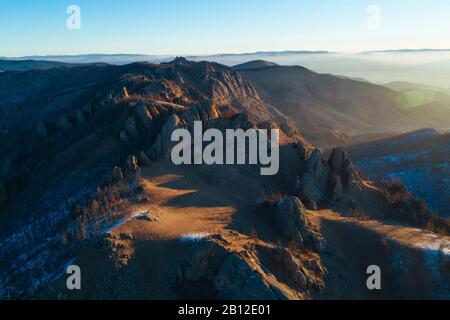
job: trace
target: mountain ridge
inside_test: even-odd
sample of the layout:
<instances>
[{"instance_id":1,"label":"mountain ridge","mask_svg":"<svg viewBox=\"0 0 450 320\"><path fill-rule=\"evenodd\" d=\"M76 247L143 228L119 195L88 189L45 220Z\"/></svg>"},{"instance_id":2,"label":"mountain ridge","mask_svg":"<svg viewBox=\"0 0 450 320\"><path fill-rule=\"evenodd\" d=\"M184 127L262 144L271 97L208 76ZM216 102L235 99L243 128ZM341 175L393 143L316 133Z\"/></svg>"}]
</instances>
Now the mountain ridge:
<instances>
[{"instance_id":1,"label":"mountain ridge","mask_svg":"<svg viewBox=\"0 0 450 320\"><path fill-rule=\"evenodd\" d=\"M302 299L340 297L369 297L357 272L350 273L340 261L347 259L354 270L364 269L346 250L356 238L335 239L343 228L359 239L358 256L368 252L380 251L380 264L388 268L394 255L376 244L383 243L391 221L402 224L401 232L435 245L425 234L430 233L447 241L446 235L437 235L447 227L442 219L435 220L423 203L395 187L375 184L360 174L343 148L336 148L327 156L303 138L301 129L289 126L290 119L265 102L251 82L240 73L226 66L207 62L192 62L180 57L165 64L136 63L123 66L85 66L0 74L0 99L2 123L0 155L4 160L0 169L0 260L5 261L0 268L0 297L21 298L78 298L65 291L65 265L75 262L81 263L89 289L78 292L88 299L121 298L125 294L138 298L225 298ZM171 134L177 127L192 131L193 121L201 121L204 128L227 129L280 128L280 170L277 176L261 177L257 166L175 166L170 162ZM413 289L403 292L387 291L383 297L418 295L423 284L427 284L426 297L445 297L446 274L444 264L431 263L441 274L430 274L427 263L415 264L405 279L391 278L397 286L411 285ZM397 237L392 243L404 263L408 266L428 253L425 249L409 244L398 246L405 237ZM363 216L382 222L374 239L368 225L361 222ZM430 276L430 281L416 284L417 276ZM346 282L351 284L351 293L341 289Z\"/></svg>"}]
</instances>

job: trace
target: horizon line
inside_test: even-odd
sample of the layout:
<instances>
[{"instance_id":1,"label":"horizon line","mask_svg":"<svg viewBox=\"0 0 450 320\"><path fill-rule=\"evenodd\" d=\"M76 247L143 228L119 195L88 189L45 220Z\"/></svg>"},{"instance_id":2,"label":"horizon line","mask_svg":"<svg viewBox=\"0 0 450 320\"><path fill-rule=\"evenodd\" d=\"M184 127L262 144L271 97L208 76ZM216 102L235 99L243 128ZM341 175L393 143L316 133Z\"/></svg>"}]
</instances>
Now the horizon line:
<instances>
[{"instance_id":1,"label":"horizon line","mask_svg":"<svg viewBox=\"0 0 450 320\"><path fill-rule=\"evenodd\" d=\"M189 54L156 54L134 53L87 53L47 54L33 54L17 56L0 56L0 59L18 59L16 60L44 57L42 58L61 57L72 57L95 56L139 56L146 57L144 56L153 57L199 57L222 56L240 56L245 55L268 54L300 53L307 54L360 54L375 53L422 52L441 52L450 51L450 48L400 48L398 49L366 50L367 51L340 51L318 50L261 50L250 52L233 52Z\"/></svg>"}]
</instances>

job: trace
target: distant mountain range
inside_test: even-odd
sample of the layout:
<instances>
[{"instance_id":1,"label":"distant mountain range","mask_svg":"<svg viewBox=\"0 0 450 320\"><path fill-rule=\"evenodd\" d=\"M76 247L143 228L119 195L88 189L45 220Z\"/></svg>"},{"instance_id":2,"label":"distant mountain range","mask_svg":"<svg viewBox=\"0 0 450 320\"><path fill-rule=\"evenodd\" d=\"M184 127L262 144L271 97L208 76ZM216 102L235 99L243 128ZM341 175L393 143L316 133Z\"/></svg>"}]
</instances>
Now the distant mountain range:
<instances>
[{"instance_id":1,"label":"distant mountain range","mask_svg":"<svg viewBox=\"0 0 450 320\"><path fill-rule=\"evenodd\" d=\"M255 60L267 60L282 65L300 65L317 72L334 74L351 78L362 78L375 83L386 83L394 81L415 82L419 79L422 84L436 87L449 88L450 84L450 50L442 49L401 49L399 50L371 51L356 53L344 53L325 51L263 51L250 53L199 55L191 55L186 57L190 60L199 62L205 60L220 63L228 66L232 66ZM52 61L70 63L94 63L98 62L121 65L130 63L147 61L154 63L168 62L174 59L174 55L111 54L110 54L86 54L82 55L74 55L30 56L12 59L16 60L30 60Z\"/></svg>"},{"instance_id":2,"label":"distant mountain range","mask_svg":"<svg viewBox=\"0 0 450 320\"><path fill-rule=\"evenodd\" d=\"M421 53L434 52L450 52L450 49L443 49L423 48L415 49L411 48L407 48L403 49L386 50L370 51L365 51L361 53L418 53L423 52Z\"/></svg>"},{"instance_id":3,"label":"distant mountain range","mask_svg":"<svg viewBox=\"0 0 450 320\"><path fill-rule=\"evenodd\" d=\"M135 62L157 62L157 63L173 59L173 57L171 56L141 55L143 54L84 54L80 55L45 55L41 56L37 55L11 58L4 57L0 57L0 60L20 61L27 60L46 61L75 64L98 63L118 64L118 65L130 63Z\"/></svg>"},{"instance_id":4,"label":"distant mountain range","mask_svg":"<svg viewBox=\"0 0 450 320\"><path fill-rule=\"evenodd\" d=\"M60 62L50 61L28 60L0 60L0 71L18 71L37 70L48 69L62 67L72 67L78 64L72 64Z\"/></svg>"}]
</instances>

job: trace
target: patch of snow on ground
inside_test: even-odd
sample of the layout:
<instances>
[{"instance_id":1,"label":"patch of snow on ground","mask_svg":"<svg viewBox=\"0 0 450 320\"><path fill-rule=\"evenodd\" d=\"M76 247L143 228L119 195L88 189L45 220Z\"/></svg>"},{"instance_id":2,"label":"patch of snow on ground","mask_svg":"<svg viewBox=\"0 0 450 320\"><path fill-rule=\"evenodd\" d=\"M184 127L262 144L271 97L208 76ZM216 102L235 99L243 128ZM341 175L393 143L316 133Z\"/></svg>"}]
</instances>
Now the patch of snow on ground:
<instances>
[{"instance_id":1,"label":"patch of snow on ground","mask_svg":"<svg viewBox=\"0 0 450 320\"><path fill-rule=\"evenodd\" d=\"M418 243L417 246L422 249L425 255L425 262L431 273L436 281L441 284L439 291L450 296L450 288L449 284L443 281L442 268L442 259L446 259L450 258L450 241L444 240L432 234L432 238L425 242Z\"/></svg>"},{"instance_id":2,"label":"patch of snow on ground","mask_svg":"<svg viewBox=\"0 0 450 320\"><path fill-rule=\"evenodd\" d=\"M183 234L179 239L180 241L185 242L197 242L202 241L209 237L211 235L210 233L202 232L195 232L191 233Z\"/></svg>"},{"instance_id":3,"label":"patch of snow on ground","mask_svg":"<svg viewBox=\"0 0 450 320\"><path fill-rule=\"evenodd\" d=\"M434 239L426 242L424 242L417 244L418 247L422 249L427 253L431 254L436 255L450 256L450 241L440 239L434 235Z\"/></svg>"},{"instance_id":4,"label":"patch of snow on ground","mask_svg":"<svg viewBox=\"0 0 450 320\"><path fill-rule=\"evenodd\" d=\"M142 216L148 213L148 211L146 210L144 211L140 210L142 211L137 211L123 218L118 220L115 222L104 231L106 233L110 233L115 229L128 222L140 216Z\"/></svg>"}]
</instances>

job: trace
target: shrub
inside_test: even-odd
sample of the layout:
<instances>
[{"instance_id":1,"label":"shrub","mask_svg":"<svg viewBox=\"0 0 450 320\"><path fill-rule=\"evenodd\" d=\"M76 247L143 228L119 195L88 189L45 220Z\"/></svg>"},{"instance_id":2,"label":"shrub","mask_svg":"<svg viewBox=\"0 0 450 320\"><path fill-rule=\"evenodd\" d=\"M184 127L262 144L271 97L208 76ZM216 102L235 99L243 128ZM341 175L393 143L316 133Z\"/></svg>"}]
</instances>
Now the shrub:
<instances>
[{"instance_id":1,"label":"shrub","mask_svg":"<svg viewBox=\"0 0 450 320\"><path fill-rule=\"evenodd\" d=\"M441 218L436 214L432 213L427 207L425 203L417 197L413 196L399 180L392 181L382 181L380 187L384 189L391 204L394 212L388 217L398 220L406 222L419 227L424 228L433 232L443 234L448 234L450 229L450 223Z\"/></svg>"},{"instance_id":2,"label":"shrub","mask_svg":"<svg viewBox=\"0 0 450 320\"><path fill-rule=\"evenodd\" d=\"M410 200L411 196L411 195L406 188L402 183L400 180L395 180L391 182L384 182L384 186L388 193L390 197L390 200L395 203L397 202Z\"/></svg>"},{"instance_id":3,"label":"shrub","mask_svg":"<svg viewBox=\"0 0 450 320\"><path fill-rule=\"evenodd\" d=\"M72 216L77 220L78 228L76 235L77 239L82 240L86 239L90 233L99 231L102 225L109 224L129 214L131 209L129 201L127 199L130 194L130 186L125 182L121 181L116 183L108 185L102 188L98 188L97 191L96 196L82 205L78 203L72 206L71 211Z\"/></svg>"}]
</instances>

